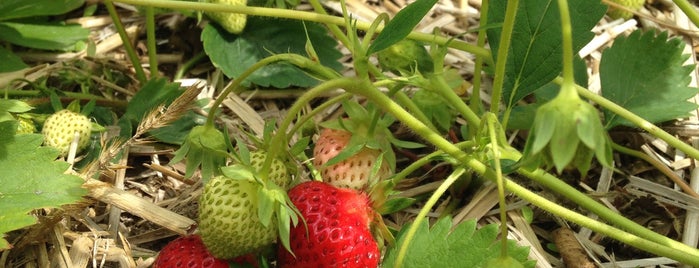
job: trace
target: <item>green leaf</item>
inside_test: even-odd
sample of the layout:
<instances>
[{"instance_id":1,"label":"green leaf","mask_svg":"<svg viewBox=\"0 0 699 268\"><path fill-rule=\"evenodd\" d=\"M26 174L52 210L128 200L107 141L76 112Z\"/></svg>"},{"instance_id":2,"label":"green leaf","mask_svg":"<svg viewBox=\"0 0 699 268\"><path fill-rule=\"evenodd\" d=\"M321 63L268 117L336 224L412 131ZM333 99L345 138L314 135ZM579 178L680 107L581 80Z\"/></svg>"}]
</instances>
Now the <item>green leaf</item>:
<instances>
[{"instance_id":1,"label":"green leaf","mask_svg":"<svg viewBox=\"0 0 699 268\"><path fill-rule=\"evenodd\" d=\"M24 101L8 99L0 99L0 122L5 121L12 120L15 118L9 113L23 113L28 111L32 109L32 107Z\"/></svg>"},{"instance_id":2,"label":"green leaf","mask_svg":"<svg viewBox=\"0 0 699 268\"><path fill-rule=\"evenodd\" d=\"M29 67L22 60L21 58L3 47L0 47L0 60L3 64L0 67L0 73L16 71Z\"/></svg>"},{"instance_id":3,"label":"green leaf","mask_svg":"<svg viewBox=\"0 0 699 268\"><path fill-rule=\"evenodd\" d=\"M296 143L295 142L289 150L290 155L295 156L297 156L303 153L309 145L311 140L310 136L300 138Z\"/></svg>"},{"instance_id":4,"label":"green leaf","mask_svg":"<svg viewBox=\"0 0 699 268\"><path fill-rule=\"evenodd\" d=\"M441 133L446 133L451 127L457 115L452 107L446 104L446 100L440 95L434 92L424 89L420 89L414 93L412 99L415 104L434 125L438 127Z\"/></svg>"},{"instance_id":5,"label":"green leaf","mask_svg":"<svg viewBox=\"0 0 699 268\"><path fill-rule=\"evenodd\" d=\"M0 122L0 168L0 209L0 250L7 249L9 245L7 241L2 238L6 232L23 228L36 223L36 218L28 214L31 210L43 208L53 208L80 201L87 191L81 187L84 181L79 177L64 173L70 167L67 162L54 160L58 157L58 151L48 147L42 147L43 136L39 134L30 134L14 135L16 128L16 121Z\"/></svg>"},{"instance_id":6,"label":"green leaf","mask_svg":"<svg viewBox=\"0 0 699 268\"><path fill-rule=\"evenodd\" d=\"M500 243L497 243L498 227L494 224L487 225L476 230L476 220L471 220L461 223L452 230L451 217L444 217L434 224L432 228L428 228L428 221L423 221L408 247L402 267L406 268L417 267L484 267L492 259L499 257L500 251ZM406 242L405 235L410 225L404 225L397 237L396 246L388 249L382 267L394 267L400 246ZM527 259L529 248L518 246L514 241L508 240L508 254L526 267L535 267L535 262Z\"/></svg>"},{"instance_id":7,"label":"green leaf","mask_svg":"<svg viewBox=\"0 0 699 268\"><path fill-rule=\"evenodd\" d=\"M511 46L509 50L503 90L503 100L508 107L512 106L518 101L552 80L559 75L562 69L562 38L560 18L556 0L531 0L527 1L520 1L515 22ZM574 52L579 50L593 38L594 34L590 31L605 14L607 7L598 1L580 0L568 0L570 11ZM489 24L503 23L507 1L492 1L489 10ZM488 38L492 51L497 51L500 43L501 28L487 30Z\"/></svg>"},{"instance_id":8,"label":"green leaf","mask_svg":"<svg viewBox=\"0 0 699 268\"><path fill-rule=\"evenodd\" d=\"M11 22L0 22L0 39L14 44L26 47L33 48L51 50L74 50L77 42L86 40L89 34L89 30L82 27L76 24L67 25L56 23L30 24Z\"/></svg>"},{"instance_id":9,"label":"green leaf","mask_svg":"<svg viewBox=\"0 0 699 268\"><path fill-rule=\"evenodd\" d=\"M436 4L437 0L418 0L405 7L395 15L395 17L388 23L370 46L367 52L368 55L385 49L406 37L423 18L432 7Z\"/></svg>"},{"instance_id":10,"label":"green leaf","mask_svg":"<svg viewBox=\"0 0 699 268\"><path fill-rule=\"evenodd\" d=\"M334 157L328 160L325 164L325 166L331 166L341 162L355 155L361 151L366 145L366 140L358 135L352 135L346 146Z\"/></svg>"},{"instance_id":11,"label":"green leaf","mask_svg":"<svg viewBox=\"0 0 699 268\"><path fill-rule=\"evenodd\" d=\"M66 13L83 5L85 1L83 0L34 0L30 1L22 0L2 0L0 3L0 21L18 18L23 18L39 16L57 15Z\"/></svg>"},{"instance_id":12,"label":"green leaf","mask_svg":"<svg viewBox=\"0 0 699 268\"><path fill-rule=\"evenodd\" d=\"M341 57L341 53L336 49L337 41L329 36L326 29L317 24L308 22L303 23L298 21L255 17L249 17L246 28L254 30L244 32L239 35L234 35L215 25L209 24L203 31L201 37L204 44L204 49L214 65L221 69L228 77L235 78L242 74L248 68L260 60L274 54L287 53L295 53L301 55L306 55L306 28L308 35L308 39L312 42L321 64L339 70L343 67L337 60ZM286 88L291 86L306 87L314 86L319 82L297 67L286 63L276 63L264 67L258 70L244 81L245 86L251 83L266 87Z\"/></svg>"},{"instance_id":13,"label":"green leaf","mask_svg":"<svg viewBox=\"0 0 699 268\"><path fill-rule=\"evenodd\" d=\"M668 40L666 31L657 36L652 32L643 33L639 31L635 31L628 37L621 36L616 39L612 47L604 51L600 66L600 76L603 96L628 110L653 123L657 123L688 116L691 111L697 108L696 104L686 101L691 97L697 94L697 88L689 87L690 79L689 75L694 69L693 65L682 65L688 56L681 55L685 44L681 39L675 38ZM632 123L605 109L606 129L616 126L623 125L631 126Z\"/></svg>"}]
</instances>

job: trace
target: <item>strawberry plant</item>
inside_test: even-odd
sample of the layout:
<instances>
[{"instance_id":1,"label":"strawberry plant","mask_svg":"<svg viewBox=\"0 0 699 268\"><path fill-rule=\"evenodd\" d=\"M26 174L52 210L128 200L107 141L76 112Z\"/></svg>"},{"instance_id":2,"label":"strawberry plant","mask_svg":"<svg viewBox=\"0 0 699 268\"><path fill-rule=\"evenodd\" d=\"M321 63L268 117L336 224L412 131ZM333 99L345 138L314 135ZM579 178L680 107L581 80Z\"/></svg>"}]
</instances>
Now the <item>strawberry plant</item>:
<instances>
[{"instance_id":1,"label":"strawberry plant","mask_svg":"<svg viewBox=\"0 0 699 268\"><path fill-rule=\"evenodd\" d=\"M98 94L126 97L129 103L96 97L96 91L73 95L30 80L25 86L51 102L96 100L95 120L119 126L119 138L100 141L103 152L83 169L89 194L109 206L109 217L93 216L102 206L92 206L77 217L108 218L112 237L143 242L148 235L123 233L120 202L95 194L95 182L114 185L113 193L125 194L124 187L174 211L198 198L198 210L179 210L198 220L198 231L212 256L227 258L277 249L270 262L282 267L332 266L387 267L427 266L533 267L540 262L556 262L566 248L551 250L540 248L552 226L567 225L579 229L580 241L602 245L588 254L611 265L630 256L630 247L641 256L663 256L671 262L699 266L697 246L679 242L680 236L693 234L679 226L684 218L691 227L697 193L677 171L691 168L699 153L681 132L667 133L699 107L691 99L698 92L689 79L696 67L686 63L682 27L667 27L671 32L658 31L645 22L640 30L624 33L582 60L576 56L583 47L596 42L612 17L645 21L662 3L573 0L480 1L475 16L462 21L473 28L451 27L415 30L416 26L447 11L435 0L415 0L394 14L382 13L364 21L348 1L337 4L308 0L307 10L284 9L299 4L295 1L224 1L106 0L104 5L120 35L134 85ZM215 92L194 93L162 78L156 51L166 47L157 42L155 7L207 16L206 25L185 17L196 36L195 55L174 74L207 77ZM13 134L0 134L0 161L11 166L9 178L22 172L13 159L20 145L39 146L36 134L16 134L18 118L31 118L50 132L54 123L13 100L0 102L0 126ZM58 200L29 205L8 215L23 215L25 223L0 230L7 233L28 226L27 214L40 215L35 209L75 203L81 194L73 177L46 165L59 180ZM155 140L150 156L154 163L167 154L168 166L149 164L156 172L149 181L125 180L135 158L128 152ZM145 11L146 44L133 42L116 9L126 3ZM193 219L176 225L134 208L135 222L151 221L179 234L195 233ZM662 214L660 228L624 211L649 200ZM686 0L672 1L698 26L699 15ZM629 161L652 166L653 176L631 170ZM663 151L650 156L639 150L650 142ZM15 186L0 191L0 202L8 192L32 192ZM0 27L25 22L0 16ZM662 159L673 154L684 158L671 166ZM38 245L43 253L49 245L66 245L58 239ZM148 53L149 72L141 67L141 52ZM40 224L58 235L64 225ZM535 219L520 220L520 211L533 211ZM467 12L473 1L465 1L456 13ZM31 96L11 89L7 97ZM250 114L253 109L270 109L270 113ZM664 185L649 180L661 173ZM18 38L0 34L0 39L10 42ZM45 112L47 100L36 101ZM90 230L101 226L85 220ZM34 235L47 233L36 228L29 232ZM515 238L531 247L515 246ZM39 192L49 190L31 183ZM121 262L135 261L130 254Z\"/></svg>"}]
</instances>

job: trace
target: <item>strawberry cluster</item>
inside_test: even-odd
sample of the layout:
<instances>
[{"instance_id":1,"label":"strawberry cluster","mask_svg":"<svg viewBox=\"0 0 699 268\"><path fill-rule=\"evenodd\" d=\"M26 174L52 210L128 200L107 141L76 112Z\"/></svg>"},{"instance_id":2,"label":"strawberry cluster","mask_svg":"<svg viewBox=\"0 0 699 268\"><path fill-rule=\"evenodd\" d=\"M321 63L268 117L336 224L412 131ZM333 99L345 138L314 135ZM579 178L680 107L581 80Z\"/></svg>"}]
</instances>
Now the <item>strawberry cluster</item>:
<instances>
[{"instance_id":1,"label":"strawberry cluster","mask_svg":"<svg viewBox=\"0 0 699 268\"><path fill-rule=\"evenodd\" d=\"M372 230L381 229L380 215L374 210L374 206L383 202L373 195L381 181L392 175L395 160L388 137L390 133L386 127L389 121L371 120L373 114L354 104L347 104L347 110L355 111L348 118L326 124L314 146L313 165L324 181L311 181L301 183L288 190L292 180L287 168L292 168L276 157L271 158L264 150L249 152L240 148L234 156L236 163L220 168L220 172L206 181L199 203L199 240L187 242L191 244L200 243L198 254L184 254L173 256L164 248L158 260L167 258L169 263L202 263L205 257L210 265L217 263L211 260L230 260L240 256L255 254L267 255L265 251L276 243L276 263L278 267L378 267L381 259L381 254ZM369 122L374 122L374 127L365 126ZM213 266L191 266L196 267L218 267ZM172 264L166 267L179 267Z\"/></svg>"}]
</instances>

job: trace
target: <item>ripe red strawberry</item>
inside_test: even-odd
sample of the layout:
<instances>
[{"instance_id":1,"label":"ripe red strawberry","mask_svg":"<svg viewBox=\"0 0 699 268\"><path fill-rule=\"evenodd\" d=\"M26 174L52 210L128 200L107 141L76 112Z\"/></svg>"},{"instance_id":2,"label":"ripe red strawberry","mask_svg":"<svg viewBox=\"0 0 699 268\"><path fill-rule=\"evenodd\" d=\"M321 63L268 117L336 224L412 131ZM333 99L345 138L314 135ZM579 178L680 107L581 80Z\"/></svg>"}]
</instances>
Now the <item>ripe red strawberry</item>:
<instances>
[{"instance_id":1,"label":"ripe red strawberry","mask_svg":"<svg viewBox=\"0 0 699 268\"><path fill-rule=\"evenodd\" d=\"M156 268L177 268L181 267L194 268L228 268L229 266L226 261L213 257L210 252L207 251L199 235L191 235L189 236L181 237L174 240L167 244L160 252L157 257L153 267Z\"/></svg>"},{"instance_id":2,"label":"ripe red strawberry","mask_svg":"<svg viewBox=\"0 0 699 268\"><path fill-rule=\"evenodd\" d=\"M289 191L289 197L304 218L307 226L301 223L291 228L290 237L290 245L295 257L280 245L278 252L278 264L282 267L353 267L369 268L378 266L380 255L377 244L373 239L370 229L370 225L375 213L371 207L369 199L365 194L352 189L337 188L327 183L313 181L299 184Z\"/></svg>"},{"instance_id":3,"label":"ripe red strawberry","mask_svg":"<svg viewBox=\"0 0 699 268\"><path fill-rule=\"evenodd\" d=\"M321 131L315 145L313 153L314 157L313 163L314 167L320 171L324 181L338 187L362 190L368 186L372 170L381 152L378 150L365 147L355 154L345 159L338 163L328 166L325 164L339 154L348 144L352 136L350 132L342 130L326 128ZM376 178L380 180L390 176L390 169L387 161L382 161L382 165L376 174Z\"/></svg>"}]
</instances>

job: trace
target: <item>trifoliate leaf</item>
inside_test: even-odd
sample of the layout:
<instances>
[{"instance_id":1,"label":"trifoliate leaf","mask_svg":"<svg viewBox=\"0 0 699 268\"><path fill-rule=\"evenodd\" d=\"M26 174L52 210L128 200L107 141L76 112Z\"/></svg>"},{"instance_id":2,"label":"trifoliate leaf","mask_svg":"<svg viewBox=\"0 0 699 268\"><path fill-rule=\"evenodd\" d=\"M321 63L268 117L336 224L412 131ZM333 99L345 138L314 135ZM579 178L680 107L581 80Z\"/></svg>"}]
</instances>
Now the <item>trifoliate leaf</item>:
<instances>
[{"instance_id":1,"label":"trifoliate leaf","mask_svg":"<svg viewBox=\"0 0 699 268\"><path fill-rule=\"evenodd\" d=\"M560 16L556 0L530 0L528 1L520 1L515 22L511 46L508 53L503 90L503 101L509 107L542 86L553 80L562 71L562 38ZM607 7L599 1L579 0L568 0L571 21L573 44L574 51L578 51L593 38L594 34L590 31L604 15ZM506 5L508 1L492 1L489 10L488 24L498 24L504 21ZM487 31L489 41L493 52L497 51L500 41L501 28L494 28Z\"/></svg>"},{"instance_id":2,"label":"trifoliate leaf","mask_svg":"<svg viewBox=\"0 0 699 268\"><path fill-rule=\"evenodd\" d=\"M689 75L695 68L691 65L682 65L687 56L682 55L684 44L682 40L678 38L669 39L666 32L656 35L652 32L643 33L639 30L626 37L621 36L616 39L612 47L604 51L600 65L600 76L603 96L628 110L653 123L657 123L687 116L693 110L697 108L697 104L686 101L697 94L697 88L689 87L690 79ZM609 110L605 110L606 128L611 128L618 125L633 125Z\"/></svg>"},{"instance_id":3,"label":"trifoliate leaf","mask_svg":"<svg viewBox=\"0 0 699 268\"><path fill-rule=\"evenodd\" d=\"M29 134L15 135L16 121L0 122L0 168L0 209L0 250L7 249L9 245L7 241L3 239L4 234L10 231L19 229L36 223L36 219L28 214L32 210L42 208L54 208L66 204L78 202L88 192L81 187L84 181L79 177L63 173L69 168L69 163L55 160L58 156L58 151L48 147L42 147L42 134Z\"/></svg>"},{"instance_id":4,"label":"trifoliate leaf","mask_svg":"<svg viewBox=\"0 0 699 268\"><path fill-rule=\"evenodd\" d=\"M304 23L298 21L253 17L249 17L247 23L247 30L239 35L232 34L217 26L210 24L206 26L201 36L205 50L212 62L224 72L228 77L235 78L242 74L245 70L260 60L274 54L287 53L295 53L301 55L306 55L306 33L312 43L322 65L338 70L343 66L337 61L342 54L336 49L337 42L327 34L327 30L317 24L306 22L304 27ZM319 82L295 66L285 63L276 63L264 67L254 73L245 80L244 84L252 83L266 87L286 88L290 86L309 87Z\"/></svg>"},{"instance_id":5,"label":"trifoliate leaf","mask_svg":"<svg viewBox=\"0 0 699 268\"><path fill-rule=\"evenodd\" d=\"M427 220L422 222L417 232L410 242L405 258L402 263L404 268L419 267L484 267L492 259L499 257L501 244L497 242L498 228L495 224L487 225L476 230L476 221L472 220L461 223L452 231L451 217L441 218L430 230ZM535 261L528 260L529 248L519 246L511 239L508 243L508 255L523 264L524 267L535 267ZM406 235L409 225L405 225L397 236L396 246L388 249L382 267L394 267L400 246L406 242Z\"/></svg>"}]
</instances>

